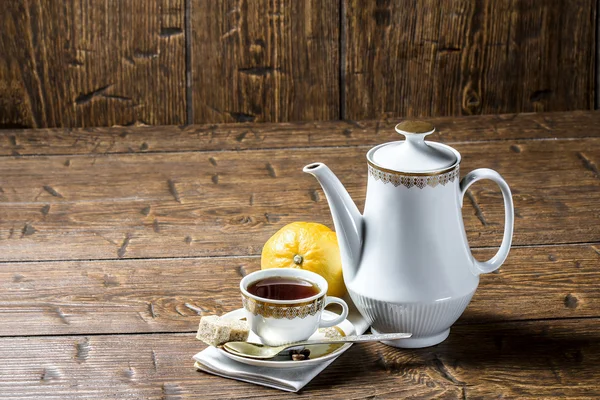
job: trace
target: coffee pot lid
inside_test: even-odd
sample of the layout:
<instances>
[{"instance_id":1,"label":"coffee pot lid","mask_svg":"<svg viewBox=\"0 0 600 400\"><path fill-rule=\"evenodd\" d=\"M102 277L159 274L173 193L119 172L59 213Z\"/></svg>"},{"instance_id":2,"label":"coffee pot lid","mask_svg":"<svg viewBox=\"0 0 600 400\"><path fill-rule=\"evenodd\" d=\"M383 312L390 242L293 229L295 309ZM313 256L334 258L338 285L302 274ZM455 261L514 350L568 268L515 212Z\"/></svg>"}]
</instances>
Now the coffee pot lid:
<instances>
[{"instance_id":1,"label":"coffee pot lid","mask_svg":"<svg viewBox=\"0 0 600 400\"><path fill-rule=\"evenodd\" d=\"M428 122L407 120L396 125L395 130L405 136L405 140L382 144L371 149L367 155L368 160L376 166L395 171L411 173L434 173L451 167L457 163L460 157L456 151L450 147L436 142L424 141L425 137L435 131L435 127Z\"/></svg>"}]
</instances>

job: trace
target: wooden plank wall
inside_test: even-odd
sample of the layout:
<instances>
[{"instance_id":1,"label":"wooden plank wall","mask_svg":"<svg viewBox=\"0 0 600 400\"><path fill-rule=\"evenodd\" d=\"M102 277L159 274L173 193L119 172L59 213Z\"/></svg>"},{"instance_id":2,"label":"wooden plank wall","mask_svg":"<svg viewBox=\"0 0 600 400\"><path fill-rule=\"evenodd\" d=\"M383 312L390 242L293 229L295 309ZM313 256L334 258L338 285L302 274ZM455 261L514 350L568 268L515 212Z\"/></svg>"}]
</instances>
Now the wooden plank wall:
<instances>
[{"instance_id":1,"label":"wooden plank wall","mask_svg":"<svg viewBox=\"0 0 600 400\"><path fill-rule=\"evenodd\" d=\"M185 124L185 38L183 34L184 9L183 0L121 1L95 0L68 1L26 0L4 0L0 17L0 125L7 127L35 128L40 127L74 127L123 125L139 123L152 124Z\"/></svg>"},{"instance_id":2,"label":"wooden plank wall","mask_svg":"<svg viewBox=\"0 0 600 400\"><path fill-rule=\"evenodd\" d=\"M60 2L41 0L4 0L0 21L0 128L85 127L123 125L177 125L195 123L297 121L455 115L593 109L596 95L596 0L272 0L125 0L121 1L89 0Z\"/></svg>"},{"instance_id":3,"label":"wooden plank wall","mask_svg":"<svg viewBox=\"0 0 600 400\"><path fill-rule=\"evenodd\" d=\"M244 2L238 0L220 1L192 0L192 82L194 122L270 122L339 119L339 1L325 0L283 0L273 1L261 0Z\"/></svg>"},{"instance_id":4,"label":"wooden plank wall","mask_svg":"<svg viewBox=\"0 0 600 400\"><path fill-rule=\"evenodd\" d=\"M589 109L594 106L595 26L595 2L575 0L484 0L480 1L460 0L443 1L429 0L405 1L379 0L370 2L349 0L347 12L346 103L346 116L351 119L377 118L387 116L473 115L478 114Z\"/></svg>"}]
</instances>

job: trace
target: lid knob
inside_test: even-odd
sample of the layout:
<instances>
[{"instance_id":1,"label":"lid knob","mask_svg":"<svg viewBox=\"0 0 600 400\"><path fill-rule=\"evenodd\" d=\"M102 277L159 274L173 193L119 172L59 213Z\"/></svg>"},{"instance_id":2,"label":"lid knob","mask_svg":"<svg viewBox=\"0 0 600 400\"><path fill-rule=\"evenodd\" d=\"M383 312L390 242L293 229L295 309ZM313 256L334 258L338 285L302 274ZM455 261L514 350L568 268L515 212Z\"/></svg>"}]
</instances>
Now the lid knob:
<instances>
[{"instance_id":1,"label":"lid knob","mask_svg":"<svg viewBox=\"0 0 600 400\"><path fill-rule=\"evenodd\" d=\"M427 135L431 134L435 131L435 127L431 123L423 121L407 120L396 125L395 130L399 133L405 136L407 143L418 145L424 143L424 139Z\"/></svg>"},{"instance_id":2,"label":"lid knob","mask_svg":"<svg viewBox=\"0 0 600 400\"><path fill-rule=\"evenodd\" d=\"M406 120L396 125L395 130L404 136L406 140L401 140L383 144L375 147L368 152L367 158L373 165L388 170L406 173L437 173L453 166L460 160L460 154L447 145L430 141L425 141L425 137L435 131L435 127L429 122L414 120Z\"/></svg>"}]
</instances>

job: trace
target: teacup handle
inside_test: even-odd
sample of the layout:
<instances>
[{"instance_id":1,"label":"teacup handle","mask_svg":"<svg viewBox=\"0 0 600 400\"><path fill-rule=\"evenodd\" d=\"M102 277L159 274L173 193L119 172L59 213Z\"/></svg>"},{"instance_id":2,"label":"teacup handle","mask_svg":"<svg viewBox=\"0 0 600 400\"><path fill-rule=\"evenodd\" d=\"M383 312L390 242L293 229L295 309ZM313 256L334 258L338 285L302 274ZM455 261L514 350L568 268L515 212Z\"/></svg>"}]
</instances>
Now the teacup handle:
<instances>
[{"instance_id":1,"label":"teacup handle","mask_svg":"<svg viewBox=\"0 0 600 400\"><path fill-rule=\"evenodd\" d=\"M339 304L342 308L342 313L338 317L331 320L324 320L322 317L319 326L321 328L325 327L329 327L337 325L342 322L347 318L348 314L348 306L346 302L340 298L327 296L325 301L324 308L331 304Z\"/></svg>"},{"instance_id":2,"label":"teacup handle","mask_svg":"<svg viewBox=\"0 0 600 400\"><path fill-rule=\"evenodd\" d=\"M488 273L497 270L503 263L507 257L511 247L513 231L514 217L514 208L510 188L500 174L493 170L485 168L481 168L472 171L465 176L460 182L461 198L461 208L463 202L464 196L468 188L477 181L487 179L494 181L500 188L503 196L505 209L505 216L504 233L502 243L496 255L486 262L480 262L474 259L474 264L480 273Z\"/></svg>"}]
</instances>

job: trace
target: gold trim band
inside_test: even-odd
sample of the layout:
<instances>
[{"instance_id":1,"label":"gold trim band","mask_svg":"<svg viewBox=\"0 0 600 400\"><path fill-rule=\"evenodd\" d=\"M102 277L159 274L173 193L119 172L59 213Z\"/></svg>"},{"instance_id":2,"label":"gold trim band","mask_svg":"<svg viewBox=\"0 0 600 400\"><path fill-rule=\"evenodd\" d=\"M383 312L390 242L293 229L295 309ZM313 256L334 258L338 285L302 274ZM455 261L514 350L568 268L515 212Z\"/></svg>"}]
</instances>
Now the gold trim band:
<instances>
[{"instance_id":1,"label":"gold trim band","mask_svg":"<svg viewBox=\"0 0 600 400\"><path fill-rule=\"evenodd\" d=\"M393 170L387 169L379 166L367 159L368 165L373 168L382 172L396 175L409 176L434 176L446 173L458 168L459 164L457 163L447 168L441 170L430 172L422 172L418 173L406 172L400 172Z\"/></svg>"},{"instance_id":2,"label":"gold trim band","mask_svg":"<svg viewBox=\"0 0 600 400\"><path fill-rule=\"evenodd\" d=\"M304 318L309 315L313 316L322 311L324 307L324 303L325 295L319 298L309 302L288 304L274 304L256 300L242 295L242 299L243 307L254 315L260 315L264 317L268 317L278 319L293 319L297 317Z\"/></svg>"},{"instance_id":3,"label":"gold trim band","mask_svg":"<svg viewBox=\"0 0 600 400\"><path fill-rule=\"evenodd\" d=\"M449 182L453 182L454 180L459 178L459 166L458 164L446 170L433 174L421 174L401 173L380 168L375 166L370 162L368 160L368 172L376 181L381 180L384 184L391 183L396 187L403 186L410 188L414 186L421 189L427 186L434 187L438 185L444 186Z\"/></svg>"}]
</instances>

